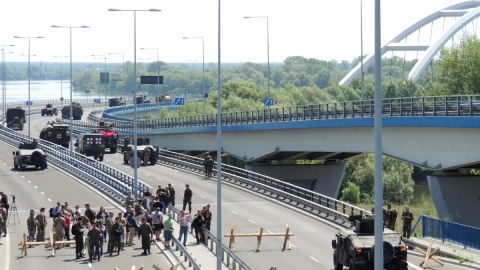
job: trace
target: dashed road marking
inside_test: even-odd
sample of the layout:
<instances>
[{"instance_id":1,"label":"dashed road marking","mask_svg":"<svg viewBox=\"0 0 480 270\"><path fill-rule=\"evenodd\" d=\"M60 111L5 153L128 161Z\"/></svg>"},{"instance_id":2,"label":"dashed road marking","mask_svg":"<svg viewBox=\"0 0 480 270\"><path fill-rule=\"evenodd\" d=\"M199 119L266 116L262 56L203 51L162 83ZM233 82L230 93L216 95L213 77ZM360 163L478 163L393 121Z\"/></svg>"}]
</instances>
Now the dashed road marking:
<instances>
[{"instance_id":1,"label":"dashed road marking","mask_svg":"<svg viewBox=\"0 0 480 270\"><path fill-rule=\"evenodd\" d=\"M157 180L162 181L164 180L160 178L156 178L158 179Z\"/></svg>"},{"instance_id":2,"label":"dashed road marking","mask_svg":"<svg viewBox=\"0 0 480 270\"><path fill-rule=\"evenodd\" d=\"M238 215L238 213L234 211L230 211L233 213L237 215Z\"/></svg>"},{"instance_id":3,"label":"dashed road marking","mask_svg":"<svg viewBox=\"0 0 480 270\"><path fill-rule=\"evenodd\" d=\"M150 176L150 174L145 174L146 176Z\"/></svg>"},{"instance_id":4,"label":"dashed road marking","mask_svg":"<svg viewBox=\"0 0 480 270\"><path fill-rule=\"evenodd\" d=\"M200 195L201 198L204 199L207 197Z\"/></svg>"},{"instance_id":5,"label":"dashed road marking","mask_svg":"<svg viewBox=\"0 0 480 270\"><path fill-rule=\"evenodd\" d=\"M319 261L313 257L311 255L309 258L318 263Z\"/></svg>"},{"instance_id":6,"label":"dashed road marking","mask_svg":"<svg viewBox=\"0 0 480 270\"><path fill-rule=\"evenodd\" d=\"M37 185L36 187L35 185L34 188L38 189Z\"/></svg>"},{"instance_id":7,"label":"dashed road marking","mask_svg":"<svg viewBox=\"0 0 480 270\"><path fill-rule=\"evenodd\" d=\"M296 246L292 244L291 245L290 243L291 247L296 248Z\"/></svg>"},{"instance_id":8,"label":"dashed road marking","mask_svg":"<svg viewBox=\"0 0 480 270\"><path fill-rule=\"evenodd\" d=\"M409 262L408 263L409 267L411 267L415 269L423 269L419 267L418 267L413 264Z\"/></svg>"},{"instance_id":9,"label":"dashed road marking","mask_svg":"<svg viewBox=\"0 0 480 270\"><path fill-rule=\"evenodd\" d=\"M21 178L25 178L26 177L22 175Z\"/></svg>"},{"instance_id":10,"label":"dashed road marking","mask_svg":"<svg viewBox=\"0 0 480 270\"><path fill-rule=\"evenodd\" d=\"M48 200L49 201L51 202L52 201L49 197Z\"/></svg>"},{"instance_id":11,"label":"dashed road marking","mask_svg":"<svg viewBox=\"0 0 480 270\"><path fill-rule=\"evenodd\" d=\"M250 222L254 224L256 223L252 220L247 220Z\"/></svg>"},{"instance_id":12,"label":"dashed road marking","mask_svg":"<svg viewBox=\"0 0 480 270\"><path fill-rule=\"evenodd\" d=\"M45 195L45 193L43 192L40 193L43 195Z\"/></svg>"},{"instance_id":13,"label":"dashed road marking","mask_svg":"<svg viewBox=\"0 0 480 270\"><path fill-rule=\"evenodd\" d=\"M28 183L31 183L30 179L29 181L28 179Z\"/></svg>"}]
</instances>

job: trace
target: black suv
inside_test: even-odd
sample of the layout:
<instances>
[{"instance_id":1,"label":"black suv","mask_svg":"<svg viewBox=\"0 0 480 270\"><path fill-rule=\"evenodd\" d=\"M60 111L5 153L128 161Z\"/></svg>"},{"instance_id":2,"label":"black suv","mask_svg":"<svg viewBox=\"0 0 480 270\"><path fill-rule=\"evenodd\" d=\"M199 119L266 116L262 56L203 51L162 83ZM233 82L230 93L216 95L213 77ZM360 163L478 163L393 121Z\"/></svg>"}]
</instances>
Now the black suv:
<instances>
[{"instance_id":1,"label":"black suv","mask_svg":"<svg viewBox=\"0 0 480 270\"><path fill-rule=\"evenodd\" d=\"M375 250L374 223L374 218L364 218L361 216L351 216L349 220L355 224L355 229L341 231L336 234L336 239L332 240L332 248L334 249L333 260L335 270L341 270L344 266L348 266L350 270L370 269L374 269L374 254ZM402 241L402 237L394 231L385 228L383 232L384 269L391 270L408 270L407 255L407 247Z\"/></svg>"}]
</instances>

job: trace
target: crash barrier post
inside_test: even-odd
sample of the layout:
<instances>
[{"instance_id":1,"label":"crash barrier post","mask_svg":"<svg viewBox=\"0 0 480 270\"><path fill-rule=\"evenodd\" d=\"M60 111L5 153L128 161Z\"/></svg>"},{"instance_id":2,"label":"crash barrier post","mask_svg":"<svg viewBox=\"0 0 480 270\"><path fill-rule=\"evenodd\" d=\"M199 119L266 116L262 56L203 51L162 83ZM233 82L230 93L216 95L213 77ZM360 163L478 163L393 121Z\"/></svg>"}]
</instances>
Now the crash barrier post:
<instances>
[{"instance_id":1,"label":"crash barrier post","mask_svg":"<svg viewBox=\"0 0 480 270\"><path fill-rule=\"evenodd\" d=\"M264 228L263 228L259 226L256 227L256 233L235 233L234 230L235 230L233 225L230 231L230 234L225 234L224 237L228 237L230 238L229 243L229 248L233 251L235 251L235 237L256 237L257 239L257 252L260 251L260 245L263 237L272 237L270 236L276 237L274 236L284 237L284 241L282 251L284 251L288 244L288 249L291 250L291 246L290 237L295 235L292 233L290 233L290 229L288 225L287 223L285 233L269 233L271 232L264 233Z\"/></svg>"}]
</instances>

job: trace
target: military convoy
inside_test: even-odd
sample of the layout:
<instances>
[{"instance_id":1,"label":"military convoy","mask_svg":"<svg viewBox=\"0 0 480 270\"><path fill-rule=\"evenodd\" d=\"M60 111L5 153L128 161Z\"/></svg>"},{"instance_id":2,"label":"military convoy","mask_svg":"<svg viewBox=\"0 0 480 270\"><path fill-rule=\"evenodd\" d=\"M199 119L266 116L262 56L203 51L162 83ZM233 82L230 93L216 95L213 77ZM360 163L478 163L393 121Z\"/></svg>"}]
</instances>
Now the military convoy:
<instances>
[{"instance_id":1,"label":"military convoy","mask_svg":"<svg viewBox=\"0 0 480 270\"><path fill-rule=\"evenodd\" d=\"M7 109L6 117L7 127L16 130L23 130L24 123L26 123L26 117L25 110L20 107L15 107L17 108L11 108Z\"/></svg>"},{"instance_id":2,"label":"military convoy","mask_svg":"<svg viewBox=\"0 0 480 270\"><path fill-rule=\"evenodd\" d=\"M67 148L69 147L70 137L70 131L69 126L70 125L66 124L59 123L52 121L52 123L48 122L46 126L47 127L44 127L40 133L39 138L45 140L49 141Z\"/></svg>"},{"instance_id":3,"label":"military convoy","mask_svg":"<svg viewBox=\"0 0 480 270\"><path fill-rule=\"evenodd\" d=\"M82 133L77 136L77 139L75 145L75 151L86 156L93 156L95 160L103 161L105 153L105 138L103 134L95 133Z\"/></svg>"},{"instance_id":4,"label":"military convoy","mask_svg":"<svg viewBox=\"0 0 480 270\"><path fill-rule=\"evenodd\" d=\"M113 129L114 125L115 124L110 124L110 125L103 123L105 122L100 122L99 124L100 128L94 129L90 132L95 133L101 134L104 136L105 140L105 149L109 149L111 154L112 153L116 153L117 152L118 142L119 137L117 131Z\"/></svg>"},{"instance_id":5,"label":"military convoy","mask_svg":"<svg viewBox=\"0 0 480 270\"><path fill-rule=\"evenodd\" d=\"M26 167L31 166L35 166L35 168L43 170L47 168L47 155L42 149L38 148L36 144L32 143L27 143L21 142L17 150L13 152L14 166L15 169L19 169L23 171Z\"/></svg>"},{"instance_id":6,"label":"military convoy","mask_svg":"<svg viewBox=\"0 0 480 270\"><path fill-rule=\"evenodd\" d=\"M72 102L72 119L75 120L81 120L83 113L83 109L80 103L76 102ZM66 105L68 106L64 106L61 111L62 113L62 118L65 119L70 119L70 105Z\"/></svg>"},{"instance_id":7,"label":"military convoy","mask_svg":"<svg viewBox=\"0 0 480 270\"><path fill-rule=\"evenodd\" d=\"M374 269L374 254L376 249L375 245L374 226L374 218L365 218L361 216L350 216L349 221L355 223L355 229L351 230L344 230L337 233L336 238L332 240L333 256L334 270L342 270L345 265L351 270L355 270ZM383 232L383 247L379 247L383 249L384 261L384 269L391 270L408 270L407 253L407 247L402 241L402 237L394 231L385 228Z\"/></svg>"},{"instance_id":8,"label":"military convoy","mask_svg":"<svg viewBox=\"0 0 480 270\"><path fill-rule=\"evenodd\" d=\"M44 116L53 116L53 115L57 116L58 114L58 110L57 108L53 108L52 104L46 104L46 107L41 110L41 115Z\"/></svg>"}]
</instances>

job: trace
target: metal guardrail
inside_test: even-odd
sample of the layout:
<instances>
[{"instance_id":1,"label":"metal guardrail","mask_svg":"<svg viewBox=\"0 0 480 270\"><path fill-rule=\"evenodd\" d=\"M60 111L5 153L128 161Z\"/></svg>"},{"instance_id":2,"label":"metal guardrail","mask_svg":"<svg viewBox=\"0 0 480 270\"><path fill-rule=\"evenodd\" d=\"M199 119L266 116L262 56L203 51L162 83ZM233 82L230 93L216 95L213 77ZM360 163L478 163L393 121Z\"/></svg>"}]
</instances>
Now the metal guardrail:
<instances>
[{"instance_id":1,"label":"metal guardrail","mask_svg":"<svg viewBox=\"0 0 480 270\"><path fill-rule=\"evenodd\" d=\"M471 248L479 250L480 248L480 228L477 228L453 222L438 219L422 215L417 219L417 221L412 229L412 233L421 221L422 229L422 237L428 237L440 240L444 243L447 242L463 246L465 248Z\"/></svg>"},{"instance_id":2,"label":"metal guardrail","mask_svg":"<svg viewBox=\"0 0 480 270\"><path fill-rule=\"evenodd\" d=\"M312 105L303 105L292 107L282 107L278 108L272 107L265 109L254 110L239 112L234 112L222 113L222 126L233 125L300 121L311 120L354 118L370 118L374 117L374 100L365 100L363 101L354 101L316 104ZM398 98L386 99L382 100L382 115L386 117L415 116L480 116L480 95L460 95L458 96L443 96L421 97ZM216 114L204 114L206 115L186 116L152 120L138 121L137 124L138 129L175 128L181 127L204 126L216 126L217 122ZM132 130L133 126L132 119L115 117L123 121L118 121L114 119L109 119L93 116L91 120L95 119L103 121L114 122L118 130ZM122 108L105 109L104 114L114 113L123 110ZM93 127L93 123L78 123L88 129ZM148 104L144 107L152 106L156 108L157 105Z\"/></svg>"},{"instance_id":3,"label":"metal guardrail","mask_svg":"<svg viewBox=\"0 0 480 270\"><path fill-rule=\"evenodd\" d=\"M277 179L232 166L224 164L222 164L222 180L227 183L262 195L278 201L286 203L305 212L306 211L312 214L324 217L344 225L348 220L348 216L353 215L364 215L371 214L371 212L341 201L294 185ZM169 165L203 173L203 159L166 150L159 149L159 154L158 163ZM216 175L216 168L212 171Z\"/></svg>"},{"instance_id":4,"label":"metal guardrail","mask_svg":"<svg viewBox=\"0 0 480 270\"><path fill-rule=\"evenodd\" d=\"M87 157L78 153L73 153L73 157L70 157L70 153L68 149L50 142L39 139L39 147L43 149L47 154L48 163L52 163L78 177L97 189L105 193L117 201L123 204L125 198L133 185L133 177L123 173L107 165ZM14 147L18 147L19 142L24 141L28 142L32 140L26 135L4 127L0 127L0 139ZM142 197L147 187L152 188L139 180L138 182L137 198Z\"/></svg>"}]
</instances>

